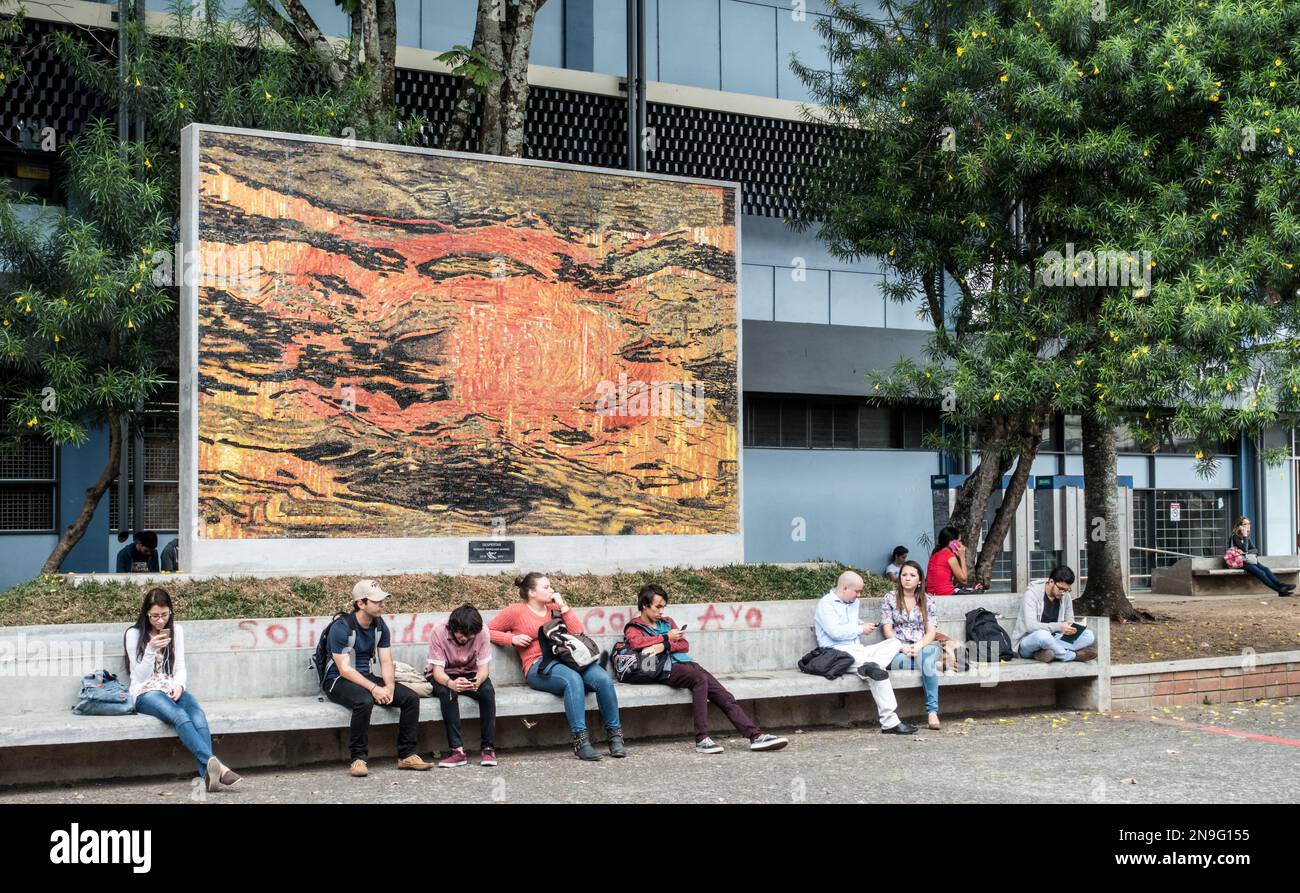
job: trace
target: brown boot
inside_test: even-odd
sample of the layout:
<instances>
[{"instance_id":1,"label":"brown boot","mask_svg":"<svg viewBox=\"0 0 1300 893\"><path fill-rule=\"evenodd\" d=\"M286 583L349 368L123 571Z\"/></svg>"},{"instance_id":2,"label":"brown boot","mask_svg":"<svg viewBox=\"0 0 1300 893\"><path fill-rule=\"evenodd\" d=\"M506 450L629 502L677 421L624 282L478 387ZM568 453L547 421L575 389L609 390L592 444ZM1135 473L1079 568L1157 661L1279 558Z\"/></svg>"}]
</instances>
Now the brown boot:
<instances>
[{"instance_id":1,"label":"brown boot","mask_svg":"<svg viewBox=\"0 0 1300 893\"><path fill-rule=\"evenodd\" d=\"M364 777L368 775L368 767L366 761L360 759L356 759L352 761L350 768L350 774L354 777Z\"/></svg>"},{"instance_id":2,"label":"brown boot","mask_svg":"<svg viewBox=\"0 0 1300 893\"><path fill-rule=\"evenodd\" d=\"M421 757L417 754L412 754L398 760L396 768L409 770L424 771L432 769L434 764L423 761Z\"/></svg>"},{"instance_id":3,"label":"brown boot","mask_svg":"<svg viewBox=\"0 0 1300 893\"><path fill-rule=\"evenodd\" d=\"M1055 660L1055 653L1049 649L1041 649L1033 654L1034 659L1038 660L1045 663L1049 663Z\"/></svg>"},{"instance_id":4,"label":"brown boot","mask_svg":"<svg viewBox=\"0 0 1300 893\"><path fill-rule=\"evenodd\" d=\"M1097 650L1094 645L1079 649L1075 653L1075 659L1078 661L1089 661L1097 659Z\"/></svg>"}]
</instances>

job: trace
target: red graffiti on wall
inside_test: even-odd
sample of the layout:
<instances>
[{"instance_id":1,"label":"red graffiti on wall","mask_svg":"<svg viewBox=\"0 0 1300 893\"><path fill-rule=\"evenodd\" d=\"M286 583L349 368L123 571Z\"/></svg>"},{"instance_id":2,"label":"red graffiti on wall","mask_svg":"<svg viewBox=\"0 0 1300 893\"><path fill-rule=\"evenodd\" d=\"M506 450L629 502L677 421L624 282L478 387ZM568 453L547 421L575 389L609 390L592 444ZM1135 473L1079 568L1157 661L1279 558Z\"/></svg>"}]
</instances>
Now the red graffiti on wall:
<instances>
[{"instance_id":1,"label":"red graffiti on wall","mask_svg":"<svg viewBox=\"0 0 1300 893\"><path fill-rule=\"evenodd\" d=\"M238 623L238 628L249 638L234 647L241 649L272 648L315 648L321 632L325 629L331 618L300 617L292 619L262 620L243 620ZM420 614L385 615L385 621L390 631L391 644L412 644L428 642L435 624L431 621L419 622Z\"/></svg>"},{"instance_id":2,"label":"red graffiti on wall","mask_svg":"<svg viewBox=\"0 0 1300 893\"><path fill-rule=\"evenodd\" d=\"M701 631L708 630L711 623L719 630L746 628L754 629L761 628L763 624L762 610L757 605L731 604L724 605L725 611L719 610L717 605L710 603L705 610L697 619Z\"/></svg>"},{"instance_id":3,"label":"red graffiti on wall","mask_svg":"<svg viewBox=\"0 0 1300 893\"><path fill-rule=\"evenodd\" d=\"M300 617L269 620L241 620L236 627L248 637L234 646L238 649L281 648L313 648L331 618ZM710 604L695 619L694 623L700 631L744 629L757 629L763 626L762 608L752 604ZM579 620L589 635L622 635L625 625L639 615L634 607L596 607L577 610ZM436 622L426 619L422 624L418 613L385 615L393 645L428 643Z\"/></svg>"}]
</instances>

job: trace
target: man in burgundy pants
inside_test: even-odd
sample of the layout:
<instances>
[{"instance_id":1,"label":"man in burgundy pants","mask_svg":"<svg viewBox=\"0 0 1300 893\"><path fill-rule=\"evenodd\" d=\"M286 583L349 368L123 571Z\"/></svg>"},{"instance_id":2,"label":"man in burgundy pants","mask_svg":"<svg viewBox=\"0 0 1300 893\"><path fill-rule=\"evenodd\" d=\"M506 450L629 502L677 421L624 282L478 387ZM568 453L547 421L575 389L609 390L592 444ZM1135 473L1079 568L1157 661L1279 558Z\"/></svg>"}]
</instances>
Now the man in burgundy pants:
<instances>
[{"instance_id":1,"label":"man in burgundy pants","mask_svg":"<svg viewBox=\"0 0 1300 893\"><path fill-rule=\"evenodd\" d=\"M740 733L750 740L750 749L755 751L778 750L788 745L787 739L763 733L746 714L729 691L714 677L688 656L689 645L683 633L672 619L663 616L669 597L662 586L651 583L642 588L638 596L639 619L629 624L624 633L629 649L660 653L666 648L670 651L671 672L665 684L672 687L689 689L692 693L697 754L720 754L724 749L710 737L708 725L708 703L718 706Z\"/></svg>"}]
</instances>

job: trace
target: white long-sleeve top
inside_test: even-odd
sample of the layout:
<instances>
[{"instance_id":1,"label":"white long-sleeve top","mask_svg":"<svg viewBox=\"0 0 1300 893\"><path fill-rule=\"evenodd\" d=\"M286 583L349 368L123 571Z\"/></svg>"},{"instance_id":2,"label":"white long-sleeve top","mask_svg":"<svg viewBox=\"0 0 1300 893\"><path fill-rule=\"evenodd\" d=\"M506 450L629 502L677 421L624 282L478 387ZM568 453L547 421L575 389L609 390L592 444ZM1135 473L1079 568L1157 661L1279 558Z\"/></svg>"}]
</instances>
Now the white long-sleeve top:
<instances>
[{"instance_id":1,"label":"white long-sleeve top","mask_svg":"<svg viewBox=\"0 0 1300 893\"><path fill-rule=\"evenodd\" d=\"M142 659L137 659L136 655L139 638L138 628L132 627L126 631L124 646L127 654L130 678L129 692L133 695L138 695L149 680L155 676L155 661L156 653L151 644L146 644ZM179 624L174 624L173 654L174 660L170 680L185 689L187 685L183 627ZM157 675L163 676L161 667L157 667Z\"/></svg>"}]
</instances>

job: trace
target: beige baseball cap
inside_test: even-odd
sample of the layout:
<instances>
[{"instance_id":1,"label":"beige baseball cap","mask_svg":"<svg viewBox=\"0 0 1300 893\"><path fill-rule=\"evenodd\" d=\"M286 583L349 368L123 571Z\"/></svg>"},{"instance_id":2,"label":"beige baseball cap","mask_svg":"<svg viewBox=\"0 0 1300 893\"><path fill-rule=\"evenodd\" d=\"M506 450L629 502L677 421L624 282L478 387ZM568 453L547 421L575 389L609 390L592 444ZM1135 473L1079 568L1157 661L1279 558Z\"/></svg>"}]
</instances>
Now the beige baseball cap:
<instances>
[{"instance_id":1,"label":"beige baseball cap","mask_svg":"<svg viewBox=\"0 0 1300 893\"><path fill-rule=\"evenodd\" d=\"M359 601L363 599L375 602L382 602L389 595L378 584L375 580L365 579L356 583L353 590L353 597L354 601Z\"/></svg>"}]
</instances>

